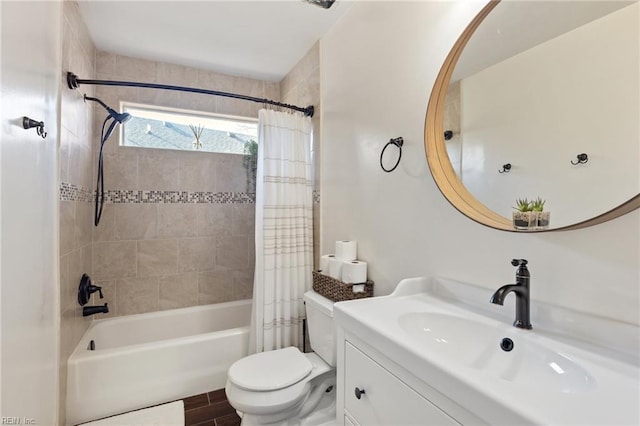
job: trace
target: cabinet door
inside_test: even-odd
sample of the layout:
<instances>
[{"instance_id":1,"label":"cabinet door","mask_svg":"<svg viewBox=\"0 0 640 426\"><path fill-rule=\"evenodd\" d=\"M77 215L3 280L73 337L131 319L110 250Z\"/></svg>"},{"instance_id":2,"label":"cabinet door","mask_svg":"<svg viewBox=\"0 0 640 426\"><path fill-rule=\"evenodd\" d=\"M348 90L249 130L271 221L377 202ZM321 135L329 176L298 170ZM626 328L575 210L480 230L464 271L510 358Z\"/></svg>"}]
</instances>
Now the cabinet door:
<instances>
[{"instance_id":1,"label":"cabinet door","mask_svg":"<svg viewBox=\"0 0 640 426\"><path fill-rule=\"evenodd\" d=\"M370 358L348 342L345 346L345 408L354 420L363 426L376 425L436 425L440 426L449 425L460 425L458 423Z\"/></svg>"}]
</instances>

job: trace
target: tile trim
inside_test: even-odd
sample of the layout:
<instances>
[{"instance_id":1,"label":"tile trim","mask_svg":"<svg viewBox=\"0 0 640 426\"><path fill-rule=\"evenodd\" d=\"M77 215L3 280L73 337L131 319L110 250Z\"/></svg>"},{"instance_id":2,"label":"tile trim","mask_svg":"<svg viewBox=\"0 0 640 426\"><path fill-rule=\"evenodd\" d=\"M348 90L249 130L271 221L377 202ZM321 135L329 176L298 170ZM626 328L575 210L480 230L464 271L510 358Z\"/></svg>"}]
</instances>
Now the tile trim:
<instances>
[{"instance_id":1,"label":"tile trim","mask_svg":"<svg viewBox=\"0 0 640 426\"><path fill-rule=\"evenodd\" d=\"M255 204L255 193L239 192L210 192L170 191L148 190L108 190L105 194L105 202L116 204L146 204L150 203L159 204ZM76 185L66 182L61 182L59 189L59 201L77 201L90 203L94 203L95 191ZM320 203L320 191L314 190L312 194L314 204Z\"/></svg>"},{"instance_id":2,"label":"tile trim","mask_svg":"<svg viewBox=\"0 0 640 426\"><path fill-rule=\"evenodd\" d=\"M95 191L76 185L66 182L61 182L59 189L59 201L78 201L87 202L91 203L94 202L94 197Z\"/></svg>"},{"instance_id":3,"label":"tile trim","mask_svg":"<svg viewBox=\"0 0 640 426\"><path fill-rule=\"evenodd\" d=\"M221 204L255 204L255 193L237 192L206 192L174 191L142 190L108 190L105 194L105 202L116 204L145 204L149 203L162 204L194 204L198 203ZM95 191L80 186L65 182L60 182L59 197L60 201L76 201L94 203Z\"/></svg>"},{"instance_id":4,"label":"tile trim","mask_svg":"<svg viewBox=\"0 0 640 426\"><path fill-rule=\"evenodd\" d=\"M255 203L255 194L243 192L200 192L178 191L138 190L109 190L105 195L105 201L109 203L125 203L144 204L148 203L169 204L192 204L196 203L225 204L251 204Z\"/></svg>"}]
</instances>

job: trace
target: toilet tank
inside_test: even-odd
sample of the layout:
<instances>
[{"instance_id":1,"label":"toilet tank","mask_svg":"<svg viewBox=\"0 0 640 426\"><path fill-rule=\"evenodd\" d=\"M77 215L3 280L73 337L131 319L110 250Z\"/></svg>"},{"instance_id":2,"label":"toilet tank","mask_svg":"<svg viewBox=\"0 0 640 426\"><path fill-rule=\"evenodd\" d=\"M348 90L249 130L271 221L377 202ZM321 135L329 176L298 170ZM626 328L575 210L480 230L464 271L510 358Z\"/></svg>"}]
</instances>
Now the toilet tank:
<instances>
[{"instance_id":1,"label":"toilet tank","mask_svg":"<svg viewBox=\"0 0 640 426\"><path fill-rule=\"evenodd\" d=\"M309 291L304 294L304 298L306 310L307 324L311 348L329 365L335 367L335 354L336 350L335 341L335 335L333 319L333 310L334 302L322 296L314 291Z\"/></svg>"}]
</instances>

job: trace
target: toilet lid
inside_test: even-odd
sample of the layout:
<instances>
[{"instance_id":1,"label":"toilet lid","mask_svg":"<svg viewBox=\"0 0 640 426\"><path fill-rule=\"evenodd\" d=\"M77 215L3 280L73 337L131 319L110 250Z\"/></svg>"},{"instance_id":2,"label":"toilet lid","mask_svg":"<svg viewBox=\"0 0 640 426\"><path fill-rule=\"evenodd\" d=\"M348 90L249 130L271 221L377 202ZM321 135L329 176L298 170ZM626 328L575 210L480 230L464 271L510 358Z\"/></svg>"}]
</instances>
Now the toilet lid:
<instances>
[{"instance_id":1,"label":"toilet lid","mask_svg":"<svg viewBox=\"0 0 640 426\"><path fill-rule=\"evenodd\" d=\"M228 370L228 379L236 385L247 390L262 391L276 390L284 388L296 383L308 375L312 369L312 363L296 347L290 347L282 349L250 355L234 363Z\"/></svg>"}]
</instances>

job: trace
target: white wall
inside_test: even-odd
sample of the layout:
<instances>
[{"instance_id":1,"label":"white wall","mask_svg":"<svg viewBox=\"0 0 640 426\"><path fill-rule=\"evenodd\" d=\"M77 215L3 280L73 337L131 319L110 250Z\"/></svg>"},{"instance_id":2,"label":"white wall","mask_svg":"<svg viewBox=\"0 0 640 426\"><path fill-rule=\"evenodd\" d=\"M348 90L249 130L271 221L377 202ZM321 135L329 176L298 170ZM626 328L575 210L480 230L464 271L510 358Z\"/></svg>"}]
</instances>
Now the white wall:
<instances>
[{"instance_id":1,"label":"white wall","mask_svg":"<svg viewBox=\"0 0 640 426\"><path fill-rule=\"evenodd\" d=\"M473 282L494 289L514 279L514 269L509 263L512 258L528 258L532 275L532 298L608 317L639 324L639 273L640 215L637 211L599 226L575 231L534 234L515 234L485 228L461 215L441 195L427 169L423 146L424 120L428 99L439 68L459 34L481 8L482 2L457 1L453 2L358 2L321 42L322 128L322 252L331 253L336 239L354 239L358 241L359 257L370 263L369 274L374 281L376 295L389 294L402 278L414 276L441 276ZM380 151L389 138L403 135L405 143L401 165L392 174L384 173L379 166ZM504 307L513 311L513 303Z\"/></svg>"},{"instance_id":2,"label":"white wall","mask_svg":"<svg viewBox=\"0 0 640 426\"><path fill-rule=\"evenodd\" d=\"M640 180L630 178L630 174L638 171L640 129L637 122L640 115L639 36L640 4L635 3L492 66L461 81L462 182L487 207L509 218L516 199L541 197L546 200L545 210L551 211L551 224L555 227L576 223L603 213L621 204L640 192ZM576 155L583 152L589 154L589 162L579 166L572 166L569 161L576 161ZM500 174L496 171L504 163L512 163L510 174Z\"/></svg>"},{"instance_id":3,"label":"white wall","mask_svg":"<svg viewBox=\"0 0 640 426\"><path fill-rule=\"evenodd\" d=\"M59 116L61 7L61 2L1 2L1 90L2 108L0 150L1 202L1 287L1 417L18 417L23 425L30 419L37 425L56 425L58 349L58 320L59 302L57 248L57 194L56 155ZM22 130L20 119L23 115L45 122L48 135L45 141L36 134L35 129Z\"/></svg>"}]
</instances>

